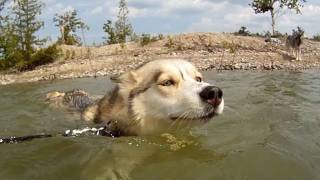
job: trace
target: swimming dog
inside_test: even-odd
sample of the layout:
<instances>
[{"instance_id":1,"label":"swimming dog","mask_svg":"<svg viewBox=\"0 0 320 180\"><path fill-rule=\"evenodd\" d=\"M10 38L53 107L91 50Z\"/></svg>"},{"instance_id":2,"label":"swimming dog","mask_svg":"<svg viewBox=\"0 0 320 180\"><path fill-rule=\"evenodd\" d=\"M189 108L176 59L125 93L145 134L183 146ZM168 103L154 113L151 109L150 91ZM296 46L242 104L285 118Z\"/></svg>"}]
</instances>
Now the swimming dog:
<instances>
[{"instance_id":1,"label":"swimming dog","mask_svg":"<svg viewBox=\"0 0 320 180\"><path fill-rule=\"evenodd\" d=\"M90 100L88 94L80 90L72 91L68 93L58 92L52 92L47 95L47 99L57 101L58 98L64 104L70 107L80 107L81 111L81 115L84 120L107 125L113 133L120 136L127 135L146 135L166 132L166 130L183 126L188 126L200 124L204 124L217 115L222 114L224 107L223 91L218 87L205 82L201 74L191 63L184 60L176 59L166 59L162 60L157 60L149 62L136 69L123 74L117 77L112 78L116 85L112 91L99 100Z\"/></svg>"},{"instance_id":2,"label":"swimming dog","mask_svg":"<svg viewBox=\"0 0 320 180\"><path fill-rule=\"evenodd\" d=\"M297 61L301 60L301 46L303 42L302 39L304 34L304 30L298 26L297 31L295 30L292 31L292 35L288 36L286 40L286 46L290 51L290 55L293 55L295 57Z\"/></svg>"}]
</instances>

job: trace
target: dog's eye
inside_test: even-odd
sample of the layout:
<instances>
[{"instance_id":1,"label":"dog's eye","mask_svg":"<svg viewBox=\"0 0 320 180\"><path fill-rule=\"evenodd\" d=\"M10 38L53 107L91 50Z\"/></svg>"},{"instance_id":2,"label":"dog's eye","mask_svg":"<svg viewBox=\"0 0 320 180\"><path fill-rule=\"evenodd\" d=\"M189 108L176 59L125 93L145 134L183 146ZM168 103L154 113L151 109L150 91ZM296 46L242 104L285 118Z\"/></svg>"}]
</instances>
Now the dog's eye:
<instances>
[{"instance_id":1,"label":"dog's eye","mask_svg":"<svg viewBox=\"0 0 320 180\"><path fill-rule=\"evenodd\" d=\"M196 81L198 82L202 82L202 78L200 77L196 77Z\"/></svg>"},{"instance_id":2,"label":"dog's eye","mask_svg":"<svg viewBox=\"0 0 320 180\"><path fill-rule=\"evenodd\" d=\"M172 80L167 80L163 81L161 85L166 86L170 86L174 85L174 81Z\"/></svg>"}]
</instances>

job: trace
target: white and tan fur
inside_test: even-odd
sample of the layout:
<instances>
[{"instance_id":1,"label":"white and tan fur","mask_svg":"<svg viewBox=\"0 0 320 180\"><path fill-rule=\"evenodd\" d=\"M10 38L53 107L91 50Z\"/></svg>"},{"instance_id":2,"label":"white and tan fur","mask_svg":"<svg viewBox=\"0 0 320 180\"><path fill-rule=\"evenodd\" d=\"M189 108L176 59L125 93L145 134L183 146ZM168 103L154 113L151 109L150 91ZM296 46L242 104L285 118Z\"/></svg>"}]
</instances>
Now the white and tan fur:
<instances>
[{"instance_id":1,"label":"white and tan fur","mask_svg":"<svg viewBox=\"0 0 320 180\"><path fill-rule=\"evenodd\" d=\"M117 132L121 135L146 135L158 133L162 133L171 128L176 128L176 126L187 126L201 124L208 121L214 116L222 113L224 106L223 98L220 104L214 108L202 100L199 95L202 90L210 84L202 81L202 75L192 64L186 61L177 59L171 59L169 60L160 60L152 61L136 69L126 73L114 79L117 85L112 91L96 103L93 103L83 110L82 117L87 121L93 121L97 123L106 123L113 131Z\"/></svg>"}]
</instances>

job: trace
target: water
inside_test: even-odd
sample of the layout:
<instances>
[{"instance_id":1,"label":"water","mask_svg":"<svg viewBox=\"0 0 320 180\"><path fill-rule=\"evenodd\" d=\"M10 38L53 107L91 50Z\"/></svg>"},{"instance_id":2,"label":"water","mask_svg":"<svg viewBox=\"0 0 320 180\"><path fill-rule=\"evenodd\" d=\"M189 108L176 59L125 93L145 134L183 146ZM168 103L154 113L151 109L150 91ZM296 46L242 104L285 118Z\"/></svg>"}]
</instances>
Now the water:
<instances>
[{"instance_id":1,"label":"water","mask_svg":"<svg viewBox=\"0 0 320 180\"><path fill-rule=\"evenodd\" d=\"M205 72L205 79L220 86L224 90L226 107L224 114L203 127L195 128L189 133L182 132L173 135L146 137L125 137L114 139L103 137L54 138L37 140L21 144L5 145L0 145L0 179L108 179L118 177L128 177L132 179L215 179L249 180L264 179L281 180L290 179L305 180L320 179L320 78L318 72L291 73L287 72L269 72L265 73L249 72L227 72L223 73ZM66 90L78 87L83 88L93 94L101 95L113 86L107 78L90 79L64 80L51 83L40 83L4 86L0 86L0 136L37 134L42 132L57 133L69 128L83 127L88 125L80 120L78 115L72 112L51 107L43 102L44 95L51 90Z\"/></svg>"}]
</instances>

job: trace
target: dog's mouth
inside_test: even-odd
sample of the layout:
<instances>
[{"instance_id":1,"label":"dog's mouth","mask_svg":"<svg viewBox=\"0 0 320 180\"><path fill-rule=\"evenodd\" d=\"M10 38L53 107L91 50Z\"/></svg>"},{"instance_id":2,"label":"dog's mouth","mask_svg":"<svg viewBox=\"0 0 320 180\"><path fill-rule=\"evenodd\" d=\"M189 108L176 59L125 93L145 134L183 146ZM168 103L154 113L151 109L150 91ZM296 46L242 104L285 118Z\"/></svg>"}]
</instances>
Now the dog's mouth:
<instances>
[{"instance_id":1,"label":"dog's mouth","mask_svg":"<svg viewBox=\"0 0 320 180\"><path fill-rule=\"evenodd\" d=\"M215 116L219 115L216 113L214 108L213 108L211 109L207 112L203 114L196 116L192 117L186 116L179 115L181 116L171 116L170 119L174 121L178 120L195 121L199 120L203 122L208 122L209 120Z\"/></svg>"}]
</instances>

